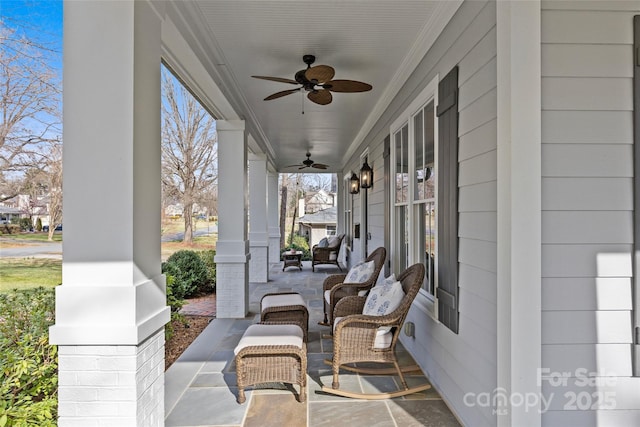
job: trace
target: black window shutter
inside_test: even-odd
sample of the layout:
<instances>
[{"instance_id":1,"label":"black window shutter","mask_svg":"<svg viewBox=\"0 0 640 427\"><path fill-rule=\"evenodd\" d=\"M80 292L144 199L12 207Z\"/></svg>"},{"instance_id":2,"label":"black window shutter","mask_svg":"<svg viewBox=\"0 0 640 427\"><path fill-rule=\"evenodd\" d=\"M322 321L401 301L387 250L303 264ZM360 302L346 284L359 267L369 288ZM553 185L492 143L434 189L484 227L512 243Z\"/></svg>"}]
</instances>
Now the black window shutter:
<instances>
[{"instance_id":1,"label":"black window shutter","mask_svg":"<svg viewBox=\"0 0 640 427\"><path fill-rule=\"evenodd\" d=\"M458 69L456 65L439 83L438 92L439 104L437 108L438 124L438 210L437 214L438 238L438 287L436 293L438 304L438 317L439 321L454 332L458 333L459 320L458 301L458 192Z\"/></svg>"}]
</instances>

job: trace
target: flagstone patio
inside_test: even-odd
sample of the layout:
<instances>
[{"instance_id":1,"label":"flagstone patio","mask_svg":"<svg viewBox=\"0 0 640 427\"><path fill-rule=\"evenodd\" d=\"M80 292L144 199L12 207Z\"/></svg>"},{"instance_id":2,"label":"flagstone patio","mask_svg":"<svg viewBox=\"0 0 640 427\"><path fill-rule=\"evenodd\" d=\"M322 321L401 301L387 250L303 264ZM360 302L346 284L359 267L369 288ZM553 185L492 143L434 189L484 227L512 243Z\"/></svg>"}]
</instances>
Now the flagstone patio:
<instances>
[{"instance_id":1,"label":"flagstone patio","mask_svg":"<svg viewBox=\"0 0 640 427\"><path fill-rule=\"evenodd\" d=\"M458 422L437 392L433 389L400 398L371 401L344 398L320 392L322 384L331 384L331 368L322 362L331 357L332 341L322 337L328 329L317 324L322 316L322 282L327 275L340 272L335 266L318 266L313 274L310 263L303 261L303 270L289 269L283 272L280 264L271 266L269 283L250 283L250 313L245 319L215 319L165 373L165 425L169 427L208 426L242 427L329 426L371 427L402 426L460 426ZM247 401L241 405L236 402L237 390L233 350L247 327L259 321L259 300L265 293L295 291L304 297L309 307L308 378L308 397L306 403L298 403L290 385L274 384L246 389ZM352 391L363 392L389 391L396 388L397 377L374 377L345 372L340 376L341 386ZM410 355L399 346L399 359L409 363ZM427 381L425 376L407 377L410 383Z\"/></svg>"}]
</instances>

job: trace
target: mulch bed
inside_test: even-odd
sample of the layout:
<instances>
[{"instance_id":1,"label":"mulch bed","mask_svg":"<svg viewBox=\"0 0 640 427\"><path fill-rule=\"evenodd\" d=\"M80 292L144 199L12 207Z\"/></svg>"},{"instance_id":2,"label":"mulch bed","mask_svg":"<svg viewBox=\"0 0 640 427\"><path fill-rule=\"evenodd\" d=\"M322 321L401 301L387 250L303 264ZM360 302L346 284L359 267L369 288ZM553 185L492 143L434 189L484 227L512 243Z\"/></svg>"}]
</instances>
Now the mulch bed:
<instances>
[{"instance_id":1,"label":"mulch bed","mask_svg":"<svg viewBox=\"0 0 640 427\"><path fill-rule=\"evenodd\" d=\"M213 318L214 317L187 315L185 317L186 325L179 321L174 321L172 322L175 333L171 339L166 341L165 346L165 370L169 368L175 361L197 337L206 327Z\"/></svg>"}]
</instances>

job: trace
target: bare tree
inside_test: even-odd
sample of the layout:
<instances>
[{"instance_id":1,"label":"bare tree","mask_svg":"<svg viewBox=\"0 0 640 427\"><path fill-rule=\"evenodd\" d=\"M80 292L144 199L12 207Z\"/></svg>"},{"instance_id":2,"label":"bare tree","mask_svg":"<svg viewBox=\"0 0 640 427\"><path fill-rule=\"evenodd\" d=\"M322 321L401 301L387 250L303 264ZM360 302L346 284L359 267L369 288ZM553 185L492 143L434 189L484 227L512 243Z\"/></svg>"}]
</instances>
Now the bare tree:
<instances>
[{"instance_id":1,"label":"bare tree","mask_svg":"<svg viewBox=\"0 0 640 427\"><path fill-rule=\"evenodd\" d=\"M61 89L59 72L52 65L59 54L45 45L23 36L0 20L0 185L1 201L14 197L23 190L22 177L25 170L32 168L45 168L46 146L59 138L61 131L60 101Z\"/></svg>"},{"instance_id":2,"label":"bare tree","mask_svg":"<svg viewBox=\"0 0 640 427\"><path fill-rule=\"evenodd\" d=\"M215 129L215 120L181 84L173 77L167 69L163 68L163 93L162 114L163 118L162 139L163 196L180 200L183 206L184 232L184 243L191 243L193 239L193 213L195 204L206 202L208 193L213 192L217 177L216 163L217 159L217 135Z\"/></svg>"},{"instance_id":3,"label":"bare tree","mask_svg":"<svg viewBox=\"0 0 640 427\"><path fill-rule=\"evenodd\" d=\"M53 234L57 225L62 224L63 208L63 190L62 186L63 182L62 165L62 143L50 144L50 147L46 169L48 180L47 184L48 196L48 202L47 204L49 220L48 240L53 241Z\"/></svg>"}]
</instances>

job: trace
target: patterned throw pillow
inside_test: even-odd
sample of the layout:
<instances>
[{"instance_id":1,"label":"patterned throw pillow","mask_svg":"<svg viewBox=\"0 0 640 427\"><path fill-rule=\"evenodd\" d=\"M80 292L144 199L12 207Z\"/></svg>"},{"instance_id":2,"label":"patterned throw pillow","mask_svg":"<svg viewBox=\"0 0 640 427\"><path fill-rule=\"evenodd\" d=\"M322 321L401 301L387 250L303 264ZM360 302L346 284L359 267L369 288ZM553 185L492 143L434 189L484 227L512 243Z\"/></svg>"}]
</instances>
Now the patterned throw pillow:
<instances>
[{"instance_id":1,"label":"patterned throw pillow","mask_svg":"<svg viewBox=\"0 0 640 427\"><path fill-rule=\"evenodd\" d=\"M399 307L405 295L400 282L398 281L391 283L383 283L376 286L371 289L366 299L362 314L366 315L383 316L392 312Z\"/></svg>"},{"instance_id":2,"label":"patterned throw pillow","mask_svg":"<svg viewBox=\"0 0 640 427\"><path fill-rule=\"evenodd\" d=\"M374 287L379 285L382 284L391 284L396 281L395 275L393 272L389 277L382 279L384 280L380 283L375 284ZM369 291L367 290L362 290L358 292L358 296L365 296L367 295Z\"/></svg>"},{"instance_id":3,"label":"patterned throw pillow","mask_svg":"<svg viewBox=\"0 0 640 427\"><path fill-rule=\"evenodd\" d=\"M353 266L347 274L344 280L344 283L361 283L365 282L369 280L375 269L375 264L373 260L372 261L359 263Z\"/></svg>"}]
</instances>

